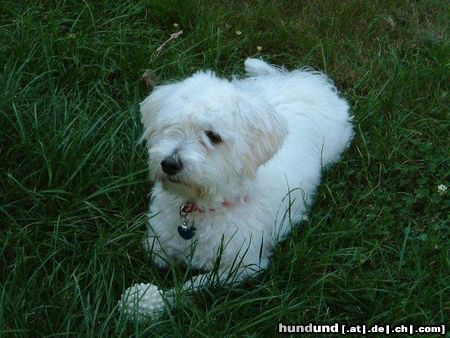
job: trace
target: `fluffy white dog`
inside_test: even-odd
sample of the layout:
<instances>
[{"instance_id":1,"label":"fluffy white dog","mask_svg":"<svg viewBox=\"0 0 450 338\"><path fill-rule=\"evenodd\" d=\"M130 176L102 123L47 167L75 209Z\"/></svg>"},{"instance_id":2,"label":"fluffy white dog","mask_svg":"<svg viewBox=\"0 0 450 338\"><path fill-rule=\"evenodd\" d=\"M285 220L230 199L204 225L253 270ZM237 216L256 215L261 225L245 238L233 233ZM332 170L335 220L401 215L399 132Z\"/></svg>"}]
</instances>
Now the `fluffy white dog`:
<instances>
[{"instance_id":1,"label":"fluffy white dog","mask_svg":"<svg viewBox=\"0 0 450 338\"><path fill-rule=\"evenodd\" d=\"M227 80L219 78L212 71L201 71L182 81L159 86L141 104L142 121L144 126L143 138L147 143L151 176L155 180L150 207L150 217L145 245L157 266L164 267L173 262L181 262L205 271L215 271L215 281L223 284L239 282L268 267L271 254L276 244L286 236L295 224L302 220L319 183L322 168L336 161L351 141L353 134L348 103L338 95L334 86L324 74L302 70L288 71L256 59L248 59L244 62L248 78ZM157 288L148 284L138 284L129 289L119 302L125 312L151 316L162 309L164 304ZM183 290L195 290L211 282L211 274L199 274L184 284ZM131 293L139 296L129 299Z\"/></svg>"}]
</instances>

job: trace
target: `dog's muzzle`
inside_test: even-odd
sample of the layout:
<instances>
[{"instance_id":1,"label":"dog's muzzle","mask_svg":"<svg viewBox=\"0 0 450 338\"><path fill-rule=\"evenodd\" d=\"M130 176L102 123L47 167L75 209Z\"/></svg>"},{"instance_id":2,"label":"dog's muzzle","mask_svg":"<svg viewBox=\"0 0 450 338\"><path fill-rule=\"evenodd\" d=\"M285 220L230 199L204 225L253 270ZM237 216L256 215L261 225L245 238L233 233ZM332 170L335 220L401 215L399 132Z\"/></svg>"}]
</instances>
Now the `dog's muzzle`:
<instances>
[{"instance_id":1,"label":"dog's muzzle","mask_svg":"<svg viewBox=\"0 0 450 338\"><path fill-rule=\"evenodd\" d=\"M179 158L175 158L172 156L168 156L170 157L166 157L161 163L161 166L164 173L171 176L176 174L181 171L181 170L183 166L181 161Z\"/></svg>"}]
</instances>

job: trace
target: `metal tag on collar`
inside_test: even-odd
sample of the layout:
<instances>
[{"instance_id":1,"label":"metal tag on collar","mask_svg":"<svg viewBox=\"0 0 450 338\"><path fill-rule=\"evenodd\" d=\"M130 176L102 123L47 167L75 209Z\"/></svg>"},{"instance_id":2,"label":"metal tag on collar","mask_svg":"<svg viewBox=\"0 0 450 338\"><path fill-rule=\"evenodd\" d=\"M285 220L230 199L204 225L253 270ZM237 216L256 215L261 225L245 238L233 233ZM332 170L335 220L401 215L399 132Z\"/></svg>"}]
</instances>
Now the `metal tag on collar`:
<instances>
[{"instance_id":1,"label":"metal tag on collar","mask_svg":"<svg viewBox=\"0 0 450 338\"><path fill-rule=\"evenodd\" d=\"M196 228L193 225L193 220L191 225L189 225L189 214L194 211L194 207L190 204L186 204L180 207L180 213L181 223L178 227L177 229L179 234L183 239L187 240L191 239L194 236Z\"/></svg>"}]
</instances>

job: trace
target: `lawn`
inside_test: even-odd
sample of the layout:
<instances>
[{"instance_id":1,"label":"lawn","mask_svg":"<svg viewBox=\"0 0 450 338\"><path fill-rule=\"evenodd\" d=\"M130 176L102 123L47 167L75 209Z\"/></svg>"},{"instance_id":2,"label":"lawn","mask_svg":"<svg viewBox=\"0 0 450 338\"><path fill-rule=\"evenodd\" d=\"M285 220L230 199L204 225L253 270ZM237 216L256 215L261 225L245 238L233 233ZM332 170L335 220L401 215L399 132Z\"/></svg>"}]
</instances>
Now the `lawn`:
<instances>
[{"instance_id":1,"label":"lawn","mask_svg":"<svg viewBox=\"0 0 450 338\"><path fill-rule=\"evenodd\" d=\"M449 193L443 186L450 186L449 100L448 96L449 74L448 2L444 0L412 1L42 1L1 1L0 5L0 337L75 336L103 337L116 336L275 336L278 323L412 324L429 325L448 323L450 314L450 238ZM225 76L243 73L243 60L252 55L289 68L308 66L330 75L349 102L354 114L355 140L340 162L325 174L309 216L275 252L269 271L239 287L210 289L187 298L159 320L140 325L126 322L117 309L117 301L125 288L139 281L166 287L181 284L188 272L177 266L166 272L157 270L146 258L140 243L144 234L150 189L144 145L137 143L142 131L137 104L150 92L140 77L148 68L163 81L182 78L201 68L210 68ZM183 34L165 44L171 34L182 30Z\"/></svg>"}]
</instances>

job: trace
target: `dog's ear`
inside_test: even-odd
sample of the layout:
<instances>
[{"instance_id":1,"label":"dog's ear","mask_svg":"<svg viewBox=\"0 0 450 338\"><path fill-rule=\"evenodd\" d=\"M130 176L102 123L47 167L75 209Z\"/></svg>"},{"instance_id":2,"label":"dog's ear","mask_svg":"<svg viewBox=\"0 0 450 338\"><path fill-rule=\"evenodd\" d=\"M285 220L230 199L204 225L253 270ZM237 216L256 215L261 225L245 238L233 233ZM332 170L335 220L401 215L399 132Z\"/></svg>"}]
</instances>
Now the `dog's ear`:
<instances>
[{"instance_id":1,"label":"dog's ear","mask_svg":"<svg viewBox=\"0 0 450 338\"><path fill-rule=\"evenodd\" d=\"M285 119L274 111L273 107L267 102L257 99L248 95L241 95L240 99L237 105L239 113L238 119L242 126L243 136L247 144L245 156L245 174L252 176L256 173L257 168L271 159L277 152L281 146L288 132L287 127L287 123Z\"/></svg>"},{"instance_id":2,"label":"dog's ear","mask_svg":"<svg viewBox=\"0 0 450 338\"><path fill-rule=\"evenodd\" d=\"M169 96L172 89L173 85L163 85L155 87L152 93L142 102L140 104L141 121L144 127L143 135L141 136L140 141L149 140L154 132L158 129L157 124L158 120L157 117L161 110L163 106L164 102Z\"/></svg>"}]
</instances>

